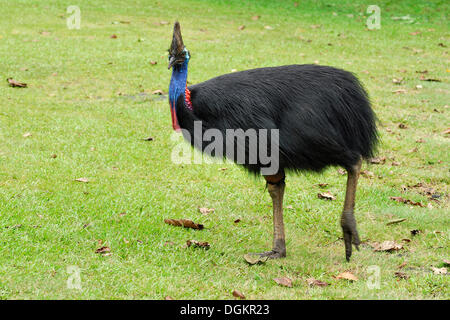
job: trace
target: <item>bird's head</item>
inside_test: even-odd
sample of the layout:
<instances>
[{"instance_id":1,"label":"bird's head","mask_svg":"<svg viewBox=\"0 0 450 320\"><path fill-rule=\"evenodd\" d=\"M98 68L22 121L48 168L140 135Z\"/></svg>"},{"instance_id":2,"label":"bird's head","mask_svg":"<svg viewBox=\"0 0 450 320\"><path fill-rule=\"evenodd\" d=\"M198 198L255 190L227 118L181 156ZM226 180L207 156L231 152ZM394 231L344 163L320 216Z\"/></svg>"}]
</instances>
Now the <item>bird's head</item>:
<instances>
[{"instance_id":1,"label":"bird's head","mask_svg":"<svg viewBox=\"0 0 450 320\"><path fill-rule=\"evenodd\" d=\"M189 60L190 56L188 51L183 43L180 26L178 21L174 23L173 37L171 45L169 49L169 57L168 55L169 61L168 68L174 67L178 65L182 65L185 61Z\"/></svg>"}]
</instances>

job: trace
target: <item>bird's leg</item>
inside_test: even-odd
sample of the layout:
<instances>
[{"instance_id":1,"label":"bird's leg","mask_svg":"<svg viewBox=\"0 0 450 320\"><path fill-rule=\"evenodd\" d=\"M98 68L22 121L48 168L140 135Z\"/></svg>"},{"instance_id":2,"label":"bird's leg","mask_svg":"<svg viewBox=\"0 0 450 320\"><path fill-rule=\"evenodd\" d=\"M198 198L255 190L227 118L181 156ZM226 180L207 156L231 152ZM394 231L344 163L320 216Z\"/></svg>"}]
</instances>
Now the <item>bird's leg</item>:
<instances>
[{"instance_id":1,"label":"bird's leg","mask_svg":"<svg viewBox=\"0 0 450 320\"><path fill-rule=\"evenodd\" d=\"M281 258L286 256L285 236L283 218L283 209L282 205L285 186L285 177L284 172L275 175L269 176L265 176L267 183L267 187L273 203L273 226L274 230L273 241L273 249L270 251L257 254L263 257L274 258Z\"/></svg>"},{"instance_id":2,"label":"bird's leg","mask_svg":"<svg viewBox=\"0 0 450 320\"><path fill-rule=\"evenodd\" d=\"M345 246L346 260L349 261L352 253L352 243L354 244L357 250L359 250L360 239L356 227L356 221L354 215L354 211L356 190L362 162L361 158L357 164L347 169L348 173L347 181L346 194L344 204L343 212L341 218L341 224L343 231L344 240Z\"/></svg>"}]
</instances>

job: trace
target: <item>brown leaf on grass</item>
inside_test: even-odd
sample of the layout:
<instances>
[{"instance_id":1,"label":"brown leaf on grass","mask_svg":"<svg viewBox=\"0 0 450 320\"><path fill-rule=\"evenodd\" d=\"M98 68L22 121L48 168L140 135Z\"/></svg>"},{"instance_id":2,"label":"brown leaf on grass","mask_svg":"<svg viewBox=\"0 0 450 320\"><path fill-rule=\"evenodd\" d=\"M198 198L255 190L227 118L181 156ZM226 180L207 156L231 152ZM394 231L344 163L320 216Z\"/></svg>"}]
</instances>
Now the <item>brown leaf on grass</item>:
<instances>
[{"instance_id":1,"label":"brown leaf on grass","mask_svg":"<svg viewBox=\"0 0 450 320\"><path fill-rule=\"evenodd\" d=\"M78 178L76 179L75 180L75 181L84 183L88 183L90 181L86 178Z\"/></svg>"},{"instance_id":2,"label":"brown leaf on grass","mask_svg":"<svg viewBox=\"0 0 450 320\"><path fill-rule=\"evenodd\" d=\"M318 24L314 25L310 25L310 27L313 29L317 29L321 28L322 25Z\"/></svg>"},{"instance_id":3,"label":"brown leaf on grass","mask_svg":"<svg viewBox=\"0 0 450 320\"><path fill-rule=\"evenodd\" d=\"M232 295L237 298L244 299L246 299L245 295L241 292L238 290L233 290Z\"/></svg>"},{"instance_id":4,"label":"brown leaf on grass","mask_svg":"<svg viewBox=\"0 0 450 320\"><path fill-rule=\"evenodd\" d=\"M238 223L242 220L238 218L239 219L234 220L234 223Z\"/></svg>"},{"instance_id":5,"label":"brown leaf on grass","mask_svg":"<svg viewBox=\"0 0 450 320\"><path fill-rule=\"evenodd\" d=\"M403 82L403 78L393 78L392 82L395 84L399 85Z\"/></svg>"},{"instance_id":6,"label":"brown leaf on grass","mask_svg":"<svg viewBox=\"0 0 450 320\"><path fill-rule=\"evenodd\" d=\"M428 78L423 75L422 75L418 78L422 81L437 82L443 82L440 79Z\"/></svg>"},{"instance_id":7,"label":"brown leaf on grass","mask_svg":"<svg viewBox=\"0 0 450 320\"><path fill-rule=\"evenodd\" d=\"M192 220L184 219L164 219L164 222L171 225L176 226L183 226L181 227L196 229L201 230L205 227L201 224L198 224L193 222Z\"/></svg>"},{"instance_id":8,"label":"brown leaf on grass","mask_svg":"<svg viewBox=\"0 0 450 320\"><path fill-rule=\"evenodd\" d=\"M444 134L450 134L450 128L447 129L442 132Z\"/></svg>"},{"instance_id":9,"label":"brown leaf on grass","mask_svg":"<svg viewBox=\"0 0 450 320\"><path fill-rule=\"evenodd\" d=\"M406 129L409 127L405 124L403 123L399 123L401 124L398 124L398 127L401 129Z\"/></svg>"},{"instance_id":10,"label":"brown leaf on grass","mask_svg":"<svg viewBox=\"0 0 450 320\"><path fill-rule=\"evenodd\" d=\"M328 183L319 183L318 186L322 188L326 187L327 185L328 187Z\"/></svg>"},{"instance_id":11,"label":"brown leaf on grass","mask_svg":"<svg viewBox=\"0 0 450 320\"><path fill-rule=\"evenodd\" d=\"M268 257L262 257L258 255L246 254L243 257L246 262L251 265L260 264L261 264L265 263L268 259Z\"/></svg>"},{"instance_id":12,"label":"brown leaf on grass","mask_svg":"<svg viewBox=\"0 0 450 320\"><path fill-rule=\"evenodd\" d=\"M152 65L156 65L157 63L157 61L150 60L152 61L148 62Z\"/></svg>"},{"instance_id":13,"label":"brown leaf on grass","mask_svg":"<svg viewBox=\"0 0 450 320\"><path fill-rule=\"evenodd\" d=\"M273 280L278 284L282 286L290 287L291 289L292 285L292 280L286 277L283 277L279 278L274 278Z\"/></svg>"},{"instance_id":14,"label":"brown leaf on grass","mask_svg":"<svg viewBox=\"0 0 450 320\"><path fill-rule=\"evenodd\" d=\"M440 275L444 275L448 272L446 267L440 268L431 267L432 270L434 274Z\"/></svg>"},{"instance_id":15,"label":"brown leaf on grass","mask_svg":"<svg viewBox=\"0 0 450 320\"><path fill-rule=\"evenodd\" d=\"M153 137L146 137L148 138L143 138L144 141L153 141Z\"/></svg>"},{"instance_id":16,"label":"brown leaf on grass","mask_svg":"<svg viewBox=\"0 0 450 320\"><path fill-rule=\"evenodd\" d=\"M118 37L116 36L118 35L114 34L110 36L111 39L115 39Z\"/></svg>"},{"instance_id":17,"label":"brown leaf on grass","mask_svg":"<svg viewBox=\"0 0 450 320\"><path fill-rule=\"evenodd\" d=\"M214 212L216 210L213 208L199 207L198 209L201 214L206 215L207 215Z\"/></svg>"},{"instance_id":18,"label":"brown leaf on grass","mask_svg":"<svg viewBox=\"0 0 450 320\"><path fill-rule=\"evenodd\" d=\"M57 156L56 154L52 154L50 157L54 159L58 157Z\"/></svg>"},{"instance_id":19,"label":"brown leaf on grass","mask_svg":"<svg viewBox=\"0 0 450 320\"><path fill-rule=\"evenodd\" d=\"M406 261L404 262L400 265L399 264L398 269L401 269L407 265L407 262Z\"/></svg>"},{"instance_id":20,"label":"brown leaf on grass","mask_svg":"<svg viewBox=\"0 0 450 320\"><path fill-rule=\"evenodd\" d=\"M418 151L418 148L416 147L413 148L408 151L410 153L414 153Z\"/></svg>"},{"instance_id":21,"label":"brown leaf on grass","mask_svg":"<svg viewBox=\"0 0 450 320\"><path fill-rule=\"evenodd\" d=\"M390 221L387 223L386 222L386 226L395 224L400 223L408 219L404 218L401 218L403 219L398 219Z\"/></svg>"},{"instance_id":22,"label":"brown leaf on grass","mask_svg":"<svg viewBox=\"0 0 450 320\"><path fill-rule=\"evenodd\" d=\"M373 245L375 253L376 252L388 252L395 251L403 249L403 245L401 244L399 244L394 241L385 241L380 244L381 243L374 243Z\"/></svg>"},{"instance_id":23,"label":"brown leaf on grass","mask_svg":"<svg viewBox=\"0 0 450 320\"><path fill-rule=\"evenodd\" d=\"M162 90L158 89L159 90L155 90L151 93L154 95L164 95L164 92Z\"/></svg>"},{"instance_id":24,"label":"brown leaf on grass","mask_svg":"<svg viewBox=\"0 0 450 320\"><path fill-rule=\"evenodd\" d=\"M375 164L384 164L386 161L386 157L384 156L382 157L377 157L370 159L370 163Z\"/></svg>"},{"instance_id":25,"label":"brown leaf on grass","mask_svg":"<svg viewBox=\"0 0 450 320\"><path fill-rule=\"evenodd\" d=\"M335 277L337 279L342 279L352 281L357 281L358 279L355 275L350 272L344 272Z\"/></svg>"},{"instance_id":26,"label":"brown leaf on grass","mask_svg":"<svg viewBox=\"0 0 450 320\"><path fill-rule=\"evenodd\" d=\"M392 92L396 94L406 93L408 91L405 89L398 89L393 91Z\"/></svg>"},{"instance_id":27,"label":"brown leaf on grass","mask_svg":"<svg viewBox=\"0 0 450 320\"><path fill-rule=\"evenodd\" d=\"M26 88L27 86L27 84L22 82L17 81L11 78L8 78L7 81L9 84L9 86L13 87Z\"/></svg>"},{"instance_id":28,"label":"brown leaf on grass","mask_svg":"<svg viewBox=\"0 0 450 320\"><path fill-rule=\"evenodd\" d=\"M318 280L314 278L310 278L306 279L306 280L309 286L315 286L324 287L330 285L329 283Z\"/></svg>"},{"instance_id":29,"label":"brown leaf on grass","mask_svg":"<svg viewBox=\"0 0 450 320\"><path fill-rule=\"evenodd\" d=\"M258 15L254 15L256 16L252 16L251 18L254 22L255 21L260 19L260 16Z\"/></svg>"},{"instance_id":30,"label":"brown leaf on grass","mask_svg":"<svg viewBox=\"0 0 450 320\"><path fill-rule=\"evenodd\" d=\"M186 247L191 247L191 246L195 248L202 248L206 249L206 250L210 248L210 244L207 242L203 242L195 240L187 240L186 243Z\"/></svg>"},{"instance_id":31,"label":"brown leaf on grass","mask_svg":"<svg viewBox=\"0 0 450 320\"><path fill-rule=\"evenodd\" d=\"M393 166L400 166L401 163L396 161L394 161L390 164Z\"/></svg>"},{"instance_id":32,"label":"brown leaf on grass","mask_svg":"<svg viewBox=\"0 0 450 320\"><path fill-rule=\"evenodd\" d=\"M166 300L173 300L175 299L170 296L167 296L163 299Z\"/></svg>"},{"instance_id":33,"label":"brown leaf on grass","mask_svg":"<svg viewBox=\"0 0 450 320\"><path fill-rule=\"evenodd\" d=\"M416 32L411 32L408 34L415 36L421 34L421 32L419 31L414 31Z\"/></svg>"},{"instance_id":34,"label":"brown leaf on grass","mask_svg":"<svg viewBox=\"0 0 450 320\"><path fill-rule=\"evenodd\" d=\"M106 246L103 246L95 250L95 254L96 253L104 255L108 255L106 254L110 253L111 249L110 248Z\"/></svg>"},{"instance_id":35,"label":"brown leaf on grass","mask_svg":"<svg viewBox=\"0 0 450 320\"><path fill-rule=\"evenodd\" d=\"M397 278L405 280L409 278L409 276L404 272L399 271L395 272L395 275Z\"/></svg>"},{"instance_id":36,"label":"brown leaf on grass","mask_svg":"<svg viewBox=\"0 0 450 320\"><path fill-rule=\"evenodd\" d=\"M363 177L368 178L369 178L369 179L374 177L374 173L370 171L366 170L362 171L360 173Z\"/></svg>"},{"instance_id":37,"label":"brown leaf on grass","mask_svg":"<svg viewBox=\"0 0 450 320\"><path fill-rule=\"evenodd\" d=\"M319 193L318 192L318 197L319 199L334 200L337 198L331 194L331 192L327 191L329 192Z\"/></svg>"},{"instance_id":38,"label":"brown leaf on grass","mask_svg":"<svg viewBox=\"0 0 450 320\"><path fill-rule=\"evenodd\" d=\"M241 31L245 29L245 25L242 25L238 27L239 28L237 29Z\"/></svg>"},{"instance_id":39,"label":"brown leaf on grass","mask_svg":"<svg viewBox=\"0 0 450 320\"><path fill-rule=\"evenodd\" d=\"M27 132L23 134L23 137L26 138L31 136L33 135L29 132Z\"/></svg>"},{"instance_id":40,"label":"brown leaf on grass","mask_svg":"<svg viewBox=\"0 0 450 320\"><path fill-rule=\"evenodd\" d=\"M405 204L409 204L415 206L426 207L420 202L415 202L411 200L402 198L403 197L390 197L390 199L396 201L396 202L400 202Z\"/></svg>"}]
</instances>

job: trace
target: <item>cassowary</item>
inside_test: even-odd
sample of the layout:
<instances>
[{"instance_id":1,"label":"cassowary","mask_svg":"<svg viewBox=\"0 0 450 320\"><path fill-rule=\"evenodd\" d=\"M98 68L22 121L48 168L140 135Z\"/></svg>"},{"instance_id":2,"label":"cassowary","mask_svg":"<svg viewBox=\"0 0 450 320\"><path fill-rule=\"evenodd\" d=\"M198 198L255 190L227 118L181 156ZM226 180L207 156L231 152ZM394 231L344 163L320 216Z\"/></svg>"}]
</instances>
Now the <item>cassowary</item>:
<instances>
[{"instance_id":1,"label":"cassowary","mask_svg":"<svg viewBox=\"0 0 450 320\"><path fill-rule=\"evenodd\" d=\"M225 136L230 129L256 132L259 149L275 145L277 149L277 170L268 174L263 174L267 184L267 188L273 202L273 249L257 255L270 258L286 257L285 237L282 205L285 186L285 171L298 172L308 170L319 172L329 166L341 166L348 171L347 188L341 222L344 238L346 258L348 262L352 253L352 242L357 249L360 242L354 215L355 194L362 161L373 156L377 141L376 118L372 109L366 92L355 76L349 72L332 67L315 65L294 65L260 68L227 74L187 87L187 77L190 55L183 43L179 23L175 22L172 42L169 51L169 69L173 68L169 91L169 99L173 129L182 131L185 138L195 147L206 153L206 145L202 139L193 139L199 134L195 132L195 122L201 122L201 134L212 128ZM226 157L236 161L240 151L244 156L239 163L251 173L260 174L267 165L251 146L249 136L238 142L236 136L222 141ZM266 140L278 139L262 145L261 129L277 130L276 138L264 136ZM224 156L213 152L208 152L213 156ZM265 150L270 153L275 150Z\"/></svg>"}]
</instances>

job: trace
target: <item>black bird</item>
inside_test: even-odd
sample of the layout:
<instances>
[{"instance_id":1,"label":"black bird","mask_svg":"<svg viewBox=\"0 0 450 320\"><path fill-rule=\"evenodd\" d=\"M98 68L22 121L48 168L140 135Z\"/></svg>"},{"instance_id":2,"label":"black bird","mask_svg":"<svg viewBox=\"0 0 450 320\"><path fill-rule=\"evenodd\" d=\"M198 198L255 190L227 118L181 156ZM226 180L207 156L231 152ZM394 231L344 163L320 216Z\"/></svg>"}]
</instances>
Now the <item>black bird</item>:
<instances>
[{"instance_id":1,"label":"black bird","mask_svg":"<svg viewBox=\"0 0 450 320\"><path fill-rule=\"evenodd\" d=\"M377 143L376 117L371 107L366 91L352 73L328 66L310 65L295 65L261 68L227 74L187 87L187 74L190 55L183 43L179 23L175 22L172 42L169 52L169 69L173 68L169 91L169 98L173 128L177 131L181 129L185 138L195 147L213 156L224 156L235 161L252 173L264 175L273 204L274 233L272 250L258 255L273 258L285 257L286 253L282 203L285 186L285 171L300 172L306 170L319 172L329 166L341 166L348 171L347 187L343 211L341 218L347 262L352 255L352 242L357 249L360 242L354 215L355 194L362 161L373 156ZM215 130L217 142L223 145L223 152L211 149L202 137L211 129ZM276 171L267 173L274 163L269 164L262 155L274 155ZM229 130L245 134L243 138L237 134L229 138L227 134ZM278 135L262 135L263 130L271 130ZM201 129L196 131L196 123L201 123ZM216 132L221 133L225 138L220 140ZM256 140L252 138L252 133L256 135Z\"/></svg>"}]
</instances>

